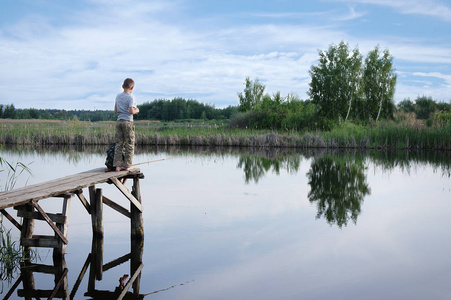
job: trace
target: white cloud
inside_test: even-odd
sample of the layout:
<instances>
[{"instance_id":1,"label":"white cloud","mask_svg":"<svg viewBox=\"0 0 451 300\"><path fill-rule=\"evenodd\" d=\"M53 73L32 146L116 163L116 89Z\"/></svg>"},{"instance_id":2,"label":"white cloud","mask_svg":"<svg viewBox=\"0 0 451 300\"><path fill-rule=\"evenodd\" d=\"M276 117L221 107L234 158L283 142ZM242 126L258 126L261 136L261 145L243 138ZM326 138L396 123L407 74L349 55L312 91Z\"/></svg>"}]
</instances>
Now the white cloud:
<instances>
[{"instance_id":1,"label":"white cloud","mask_svg":"<svg viewBox=\"0 0 451 300\"><path fill-rule=\"evenodd\" d=\"M416 72L412 75L426 77L431 77L438 78L443 80L449 85L451 85L451 75L445 74L447 75L436 72L426 73L422 72Z\"/></svg>"},{"instance_id":2,"label":"white cloud","mask_svg":"<svg viewBox=\"0 0 451 300\"><path fill-rule=\"evenodd\" d=\"M410 98L412 98L412 94L415 93L414 97L415 96L424 96L422 95L433 97L431 98L438 101L442 101L449 102L451 99L451 75L439 73L440 72L414 72L411 76L426 78L423 80L419 80L413 84L406 87L406 92L409 92L411 94ZM438 84L434 83L438 80Z\"/></svg>"},{"instance_id":3,"label":"white cloud","mask_svg":"<svg viewBox=\"0 0 451 300\"><path fill-rule=\"evenodd\" d=\"M367 12L362 11L360 12L356 11L355 7L351 6L350 8L349 6L349 10L348 14L337 18L337 20L342 21L347 21L361 18L367 14Z\"/></svg>"},{"instance_id":4,"label":"white cloud","mask_svg":"<svg viewBox=\"0 0 451 300\"><path fill-rule=\"evenodd\" d=\"M443 46L425 46L418 43L401 44L396 42L390 45L390 51L397 59L420 63L448 64L451 64L451 52L449 47Z\"/></svg>"},{"instance_id":5,"label":"white cloud","mask_svg":"<svg viewBox=\"0 0 451 300\"><path fill-rule=\"evenodd\" d=\"M116 24L104 16L116 11L114 6L101 12L93 11L77 17L85 21L80 25L49 29L47 22L35 23L23 22L15 27L14 34L22 38L17 40L0 37L3 46L0 51L5 60L2 64L3 69L12 70L7 76L3 76L1 86L14 86L16 82L27 82L27 86L13 89L2 95L2 100L9 95L18 107L31 107L45 99L50 107L61 100L69 100L77 105L66 104L66 108L80 108L80 100L85 109L100 108L108 99L112 99L123 77L134 76L137 83L137 91L166 95L203 95L201 101L226 105L237 105L236 93L242 90L242 83L245 76L264 78L269 82L268 88L277 89L285 93L296 91L303 97L306 81L300 84L291 78L303 77L314 60L312 56L300 53L316 51L317 37L324 41L332 39L337 33L329 29L268 25L244 27L233 27L215 31L193 32L183 28L156 21L147 21L149 12L144 9L134 17L134 30L119 26L129 15L120 13L114 17ZM41 32L45 30L47 34L35 39L32 31ZM98 95L95 99L84 98L86 92ZM99 22L91 24L93 14ZM142 99L149 102L154 99ZM297 49L298 53L290 50Z\"/></svg>"},{"instance_id":6,"label":"white cloud","mask_svg":"<svg viewBox=\"0 0 451 300\"><path fill-rule=\"evenodd\" d=\"M390 7L404 14L410 14L425 15L433 17L436 17L448 22L451 22L451 7L445 4L441 1L429 0L399 0L395 1L391 0L337 0L344 2L349 2L365 4L370 4Z\"/></svg>"},{"instance_id":7,"label":"white cloud","mask_svg":"<svg viewBox=\"0 0 451 300\"><path fill-rule=\"evenodd\" d=\"M56 26L42 15L21 20L0 29L0 70L0 103L14 103L17 107L97 109L109 109L124 77L133 77L137 83L136 94L138 103L161 97L168 98L179 96L221 106L237 104L237 93L242 91L244 78L248 76L261 79L267 86L267 92L272 93L279 91L284 95L293 91L305 99L308 88L310 66L316 63L319 49L327 49L330 44L346 40L353 48L356 44L364 55L378 44L389 49L395 58L395 68L397 62L423 64L434 64L428 73L439 72L447 77L446 70L435 69L436 64L447 67L451 62L450 48L445 45L424 44L418 39L403 40L398 37L388 35L382 40L371 36L364 39L355 36L331 21L338 18L329 11L266 13L278 19L317 14L319 19L308 25L282 22L270 23L267 19L247 24L234 23L225 25L207 15L203 18L192 18L184 14L185 2L154 1L150 3L142 1L132 1L124 11L122 1L91 0L84 10L75 10L71 16L71 23ZM362 9L350 6L348 15L340 18L348 20L358 18L365 14ZM390 5L383 1L349 1L349 3L369 3ZM408 93L409 85L399 80L398 92L405 88ZM415 7L419 7L420 2L415 2Z\"/></svg>"},{"instance_id":8,"label":"white cloud","mask_svg":"<svg viewBox=\"0 0 451 300\"><path fill-rule=\"evenodd\" d=\"M428 82L421 82L415 81L417 82L408 81L409 84L402 83L398 83L396 87L396 99L400 101L408 98L414 100L420 96L425 96L430 97L436 101L440 101L449 102L451 99L450 95L451 91L451 86L443 86L437 87L429 85Z\"/></svg>"}]
</instances>

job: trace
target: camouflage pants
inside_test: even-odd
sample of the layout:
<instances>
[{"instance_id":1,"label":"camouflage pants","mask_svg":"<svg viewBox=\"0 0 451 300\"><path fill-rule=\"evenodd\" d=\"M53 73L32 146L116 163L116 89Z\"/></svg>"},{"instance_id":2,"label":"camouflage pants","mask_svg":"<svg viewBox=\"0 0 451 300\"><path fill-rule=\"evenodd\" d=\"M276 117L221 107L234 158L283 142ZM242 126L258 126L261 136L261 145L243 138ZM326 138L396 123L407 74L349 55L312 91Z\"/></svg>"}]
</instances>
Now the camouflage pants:
<instances>
[{"instance_id":1,"label":"camouflage pants","mask_svg":"<svg viewBox=\"0 0 451 300\"><path fill-rule=\"evenodd\" d=\"M131 166L134 152L135 137L134 126L133 122L122 120L118 120L116 124L116 130L115 139L116 145L115 149L114 164L115 167L127 168Z\"/></svg>"}]
</instances>

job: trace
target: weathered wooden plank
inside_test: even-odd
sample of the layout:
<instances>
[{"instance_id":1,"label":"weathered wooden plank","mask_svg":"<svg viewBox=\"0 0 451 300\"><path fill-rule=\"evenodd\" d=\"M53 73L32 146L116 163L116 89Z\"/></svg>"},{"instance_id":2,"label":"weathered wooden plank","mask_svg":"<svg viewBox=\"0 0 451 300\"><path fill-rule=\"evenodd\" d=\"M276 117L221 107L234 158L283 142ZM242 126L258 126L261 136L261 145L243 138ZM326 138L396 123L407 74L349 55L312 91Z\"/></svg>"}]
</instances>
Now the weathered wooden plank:
<instances>
[{"instance_id":1,"label":"weathered wooden plank","mask_svg":"<svg viewBox=\"0 0 451 300\"><path fill-rule=\"evenodd\" d=\"M103 266L103 270L104 272L119 265L124 263L130 259L131 258L131 254L129 253L110 262L104 265Z\"/></svg>"},{"instance_id":2,"label":"weathered wooden plank","mask_svg":"<svg viewBox=\"0 0 451 300\"><path fill-rule=\"evenodd\" d=\"M18 217L22 217L30 219L41 220L45 220L43 216L38 212L29 212L22 210L18 210L17 215ZM47 213L48 217L54 222L59 223L63 223L66 221L66 217L60 214Z\"/></svg>"},{"instance_id":3,"label":"weathered wooden plank","mask_svg":"<svg viewBox=\"0 0 451 300\"><path fill-rule=\"evenodd\" d=\"M22 231L22 225L21 225L5 210L4 209L0 210L0 211L13 225L21 231Z\"/></svg>"},{"instance_id":4,"label":"weathered wooden plank","mask_svg":"<svg viewBox=\"0 0 451 300\"><path fill-rule=\"evenodd\" d=\"M65 280L67 280L67 276L68 270L69 269L65 268L62 275L61 276L59 280L55 286L55 287L52 292L48 299L50 300L54 298L56 295L61 285L64 281Z\"/></svg>"},{"instance_id":5,"label":"weathered wooden plank","mask_svg":"<svg viewBox=\"0 0 451 300\"><path fill-rule=\"evenodd\" d=\"M0 194L0 205L3 206L7 205L11 206L12 202L14 204L12 206L21 205L27 203L32 200L36 200L37 201L46 198L57 197L65 193L70 193L77 190L85 187L84 185L80 185L78 180L71 181L61 181L54 183L44 183L39 187L33 187L18 194L8 195L4 196ZM95 182L94 177L92 182Z\"/></svg>"},{"instance_id":6,"label":"weathered wooden plank","mask_svg":"<svg viewBox=\"0 0 451 300\"><path fill-rule=\"evenodd\" d=\"M3 299L4 300L8 300L11 296L22 281L22 274L16 281L8 292Z\"/></svg>"},{"instance_id":7,"label":"weathered wooden plank","mask_svg":"<svg viewBox=\"0 0 451 300\"><path fill-rule=\"evenodd\" d=\"M32 202L32 204L40 213L51 227L54 231L59 237L66 245L68 244L68 240L67 239L64 235L56 226L47 215L44 211L37 203L34 199Z\"/></svg>"},{"instance_id":8,"label":"weathered wooden plank","mask_svg":"<svg viewBox=\"0 0 451 300\"><path fill-rule=\"evenodd\" d=\"M91 254L89 254L77 279L74 285L70 294L70 299L74 299L75 296L78 289L90 263L91 259Z\"/></svg>"},{"instance_id":9,"label":"weathered wooden plank","mask_svg":"<svg viewBox=\"0 0 451 300\"><path fill-rule=\"evenodd\" d=\"M47 235L32 235L32 237L30 238L37 239L43 239L56 240L56 238L53 234L53 236Z\"/></svg>"},{"instance_id":10,"label":"weathered wooden plank","mask_svg":"<svg viewBox=\"0 0 451 300\"><path fill-rule=\"evenodd\" d=\"M3 198L15 197L28 194L37 192L44 191L50 187L50 188L59 186L65 183L68 183L74 186L76 186L79 182L83 183L85 180L89 181L94 180L103 175L102 173L91 172L87 172L83 173L80 173L52 180L45 182L32 185L20 188L5 192L0 193L0 200L3 200ZM65 193L63 192L58 192L55 196ZM60 190L60 188L57 189Z\"/></svg>"},{"instance_id":11,"label":"weathered wooden plank","mask_svg":"<svg viewBox=\"0 0 451 300\"><path fill-rule=\"evenodd\" d=\"M48 274L56 274L61 271L61 266L57 266L40 264L32 263L28 263L26 266L27 270L31 271L32 272L36 272Z\"/></svg>"},{"instance_id":12,"label":"weathered wooden plank","mask_svg":"<svg viewBox=\"0 0 451 300\"><path fill-rule=\"evenodd\" d=\"M76 194L83 205L89 214L91 214L91 209L90 205L87 200L82 193L81 189L80 191L77 191Z\"/></svg>"},{"instance_id":13,"label":"weathered wooden plank","mask_svg":"<svg viewBox=\"0 0 451 300\"><path fill-rule=\"evenodd\" d=\"M17 293L20 298L30 299L33 298L39 299L42 298L48 299L52 293L52 290L42 290L38 289L34 290L26 289L19 289ZM57 298L64 299L64 291L58 291L54 297Z\"/></svg>"},{"instance_id":14,"label":"weathered wooden plank","mask_svg":"<svg viewBox=\"0 0 451 300\"><path fill-rule=\"evenodd\" d=\"M102 183L106 182L112 178L119 178L127 176L140 176L140 169L133 169L129 171L111 172L104 172L105 168L100 168L42 183L41 183L0 193L0 209L26 204L32 200L38 200L58 196L62 194L74 192L81 189L98 183Z\"/></svg>"},{"instance_id":15,"label":"weathered wooden plank","mask_svg":"<svg viewBox=\"0 0 451 300\"><path fill-rule=\"evenodd\" d=\"M123 289L121 293L117 299L120 300L125 296L128 291L128 290L138 276L141 272L144 266L142 263L141 263L139 267L137 269L133 275L129 280Z\"/></svg>"},{"instance_id":16,"label":"weathered wooden plank","mask_svg":"<svg viewBox=\"0 0 451 300\"><path fill-rule=\"evenodd\" d=\"M103 197L103 202L106 206L107 205L118 212L129 218L131 218L131 213L125 208L114 202L108 198L104 196Z\"/></svg>"},{"instance_id":17,"label":"weathered wooden plank","mask_svg":"<svg viewBox=\"0 0 451 300\"><path fill-rule=\"evenodd\" d=\"M143 210L143 206L139 202L130 192L117 178L111 178L111 180L116 187L133 203L138 210L142 212Z\"/></svg>"},{"instance_id":18,"label":"weathered wooden plank","mask_svg":"<svg viewBox=\"0 0 451 300\"><path fill-rule=\"evenodd\" d=\"M42 236L38 237L40 238L21 238L20 242L22 246L27 247L38 247L53 248L57 248L58 246L58 241L52 236L49 238L45 238Z\"/></svg>"}]
</instances>

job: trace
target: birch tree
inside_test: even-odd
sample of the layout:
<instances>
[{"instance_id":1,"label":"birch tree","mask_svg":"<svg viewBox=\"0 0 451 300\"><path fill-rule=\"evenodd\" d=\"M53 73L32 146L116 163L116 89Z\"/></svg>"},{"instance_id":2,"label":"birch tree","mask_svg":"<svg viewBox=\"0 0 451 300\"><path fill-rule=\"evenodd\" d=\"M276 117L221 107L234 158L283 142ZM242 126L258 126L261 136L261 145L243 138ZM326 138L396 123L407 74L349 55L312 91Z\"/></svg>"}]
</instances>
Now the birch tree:
<instances>
[{"instance_id":1,"label":"birch tree","mask_svg":"<svg viewBox=\"0 0 451 300\"><path fill-rule=\"evenodd\" d=\"M339 45L331 45L327 51L320 51L319 56L318 65L311 67L310 71L311 79L309 93L313 103L319 105L319 109L320 115L330 119L340 119L344 117L346 121L350 113L353 101L361 95L362 69L362 57L357 47L351 51L348 45L342 41Z\"/></svg>"},{"instance_id":2,"label":"birch tree","mask_svg":"<svg viewBox=\"0 0 451 300\"><path fill-rule=\"evenodd\" d=\"M344 91L343 91L345 99L347 99L348 103L348 110L346 115L345 122L346 122L349 116L351 109L352 105L356 100L357 98L361 96L362 92L362 56L356 47L348 56L346 62L346 67L344 71L346 78L344 84L346 84Z\"/></svg>"},{"instance_id":3,"label":"birch tree","mask_svg":"<svg viewBox=\"0 0 451 300\"><path fill-rule=\"evenodd\" d=\"M381 51L377 45L372 51L370 51L365 61L364 69L363 73L364 89L367 110L369 113L370 119L376 115L375 121L377 122L380 116L383 105L387 106L392 105L397 77L393 68L393 59L388 50Z\"/></svg>"},{"instance_id":4,"label":"birch tree","mask_svg":"<svg viewBox=\"0 0 451 300\"><path fill-rule=\"evenodd\" d=\"M240 104L238 109L243 112L249 111L261 105L263 99L264 93L266 86L260 83L257 79L254 83L249 77L245 77L245 87L244 92L238 94Z\"/></svg>"}]
</instances>

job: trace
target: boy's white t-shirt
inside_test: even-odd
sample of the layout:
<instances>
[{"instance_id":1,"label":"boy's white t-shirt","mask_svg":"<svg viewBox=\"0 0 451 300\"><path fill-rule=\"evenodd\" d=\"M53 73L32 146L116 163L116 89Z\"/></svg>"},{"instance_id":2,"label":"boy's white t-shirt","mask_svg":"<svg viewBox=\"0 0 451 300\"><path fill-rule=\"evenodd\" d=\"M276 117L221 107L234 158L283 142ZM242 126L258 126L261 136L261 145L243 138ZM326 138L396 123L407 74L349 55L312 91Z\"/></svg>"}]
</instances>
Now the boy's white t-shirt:
<instances>
[{"instance_id":1,"label":"boy's white t-shirt","mask_svg":"<svg viewBox=\"0 0 451 300\"><path fill-rule=\"evenodd\" d=\"M129 107L136 107L136 104L134 98L131 94L123 92L117 95L116 99L116 103L117 115L118 115L117 120L122 120L133 121L133 116L129 111Z\"/></svg>"}]
</instances>

